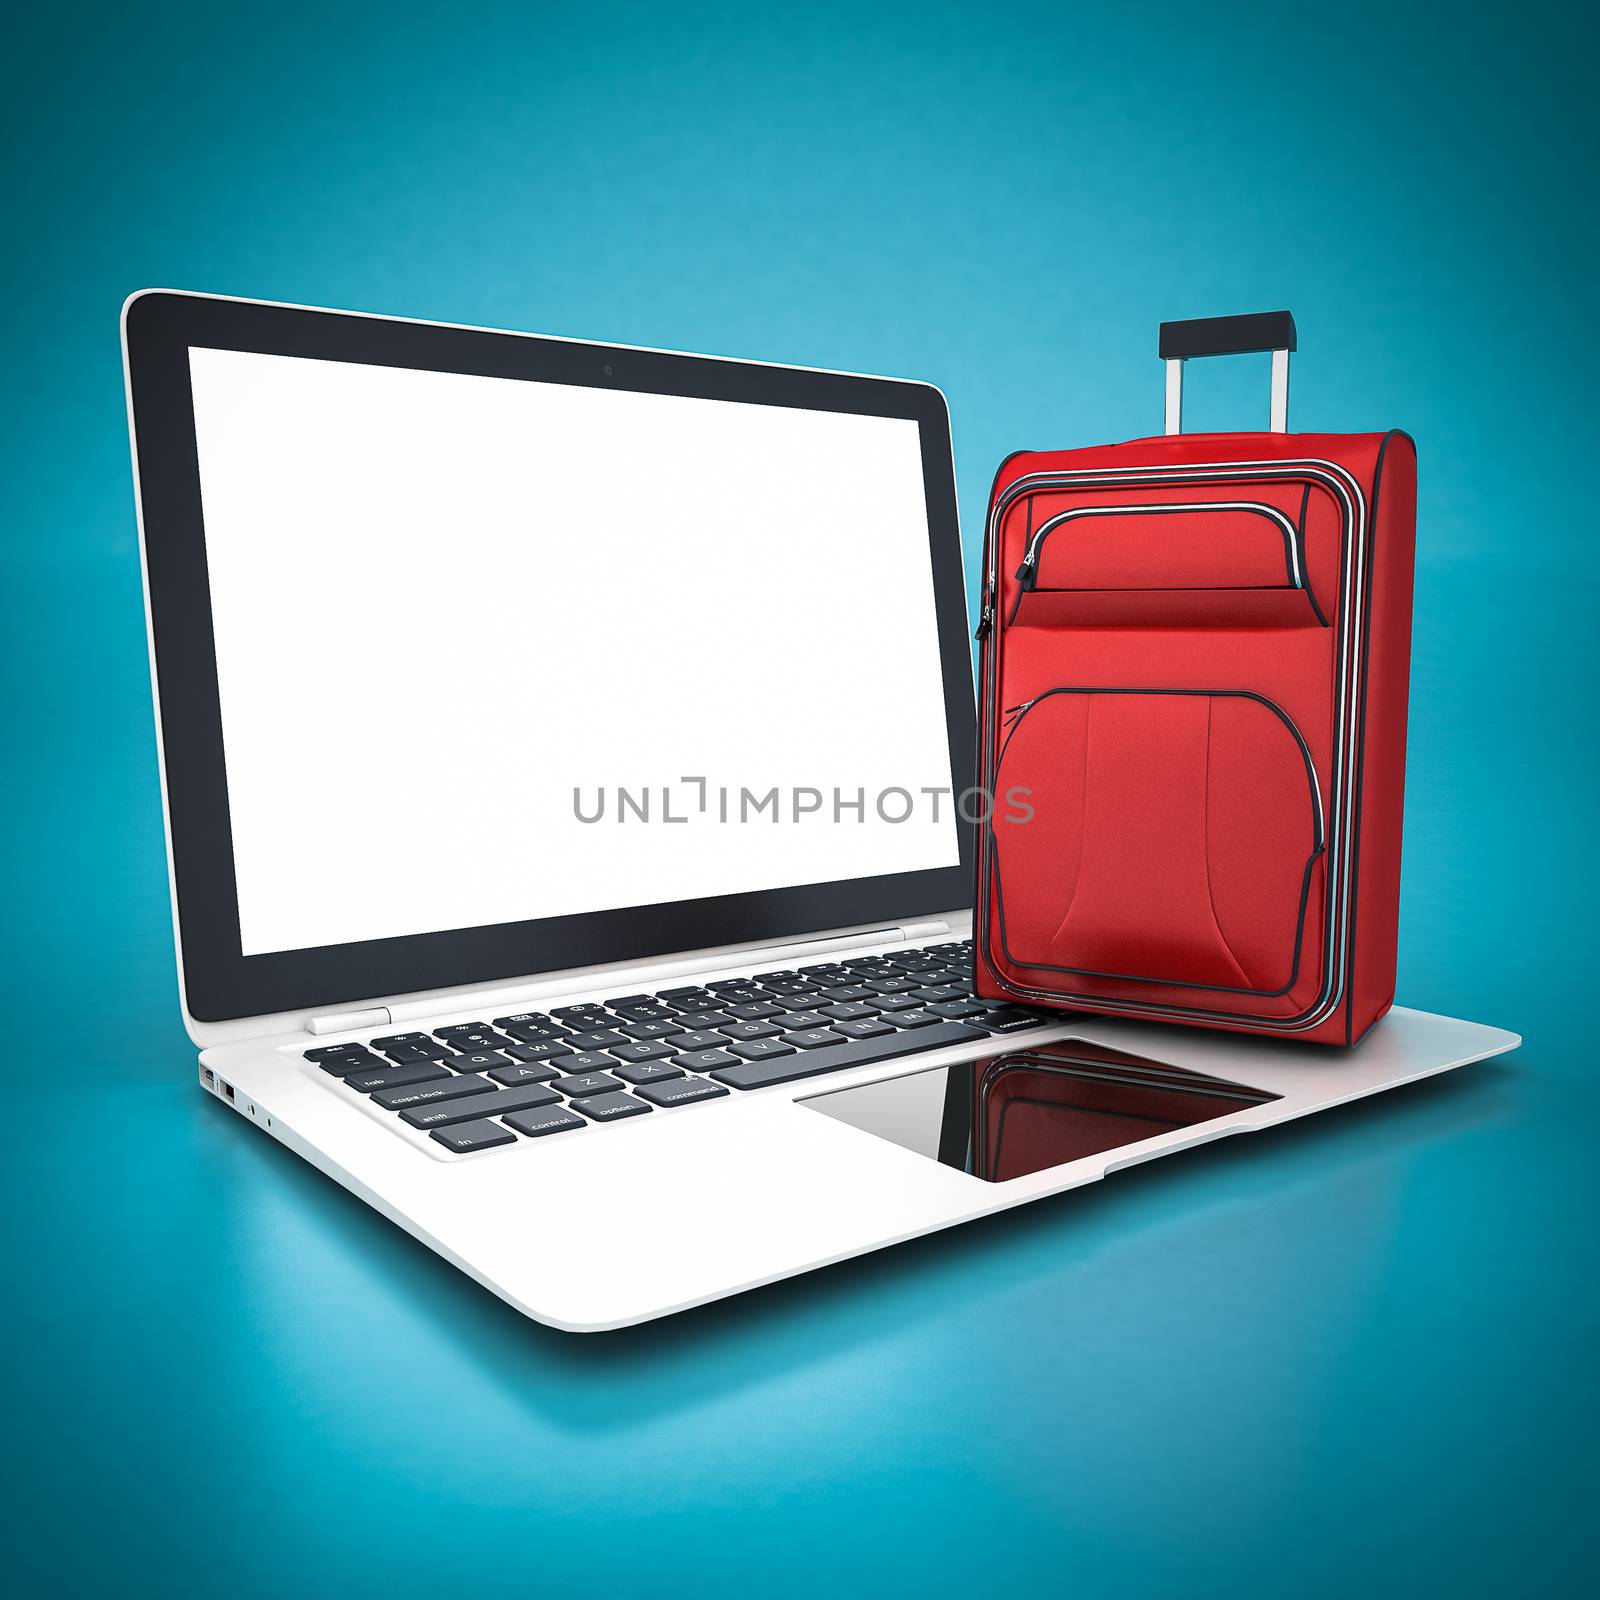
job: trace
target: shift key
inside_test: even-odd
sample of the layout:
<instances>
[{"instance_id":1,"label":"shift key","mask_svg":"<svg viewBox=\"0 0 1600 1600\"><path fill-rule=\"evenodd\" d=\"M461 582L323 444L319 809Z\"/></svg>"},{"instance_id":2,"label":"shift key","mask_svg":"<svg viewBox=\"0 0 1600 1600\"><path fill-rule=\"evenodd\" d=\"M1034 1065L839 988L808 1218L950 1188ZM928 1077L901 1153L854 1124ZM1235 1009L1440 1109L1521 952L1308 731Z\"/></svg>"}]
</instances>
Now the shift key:
<instances>
[{"instance_id":1,"label":"shift key","mask_svg":"<svg viewBox=\"0 0 1600 1600\"><path fill-rule=\"evenodd\" d=\"M504 1090L419 1106L401 1112L402 1120L419 1129L440 1127L559 1103L559 1095L537 1084L524 1087Z\"/></svg>"}]
</instances>

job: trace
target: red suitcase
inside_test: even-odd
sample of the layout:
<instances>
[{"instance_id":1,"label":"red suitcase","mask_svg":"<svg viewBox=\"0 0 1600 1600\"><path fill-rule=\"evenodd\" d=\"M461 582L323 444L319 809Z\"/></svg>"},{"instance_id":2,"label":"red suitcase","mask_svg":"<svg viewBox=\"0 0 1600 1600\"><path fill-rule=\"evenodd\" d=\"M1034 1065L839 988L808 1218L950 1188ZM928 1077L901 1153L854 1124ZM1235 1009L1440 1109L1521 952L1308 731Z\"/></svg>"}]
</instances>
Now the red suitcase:
<instances>
[{"instance_id":1,"label":"red suitcase","mask_svg":"<svg viewBox=\"0 0 1600 1600\"><path fill-rule=\"evenodd\" d=\"M1014 454L1001 465L992 494L984 551L980 785L992 797L983 829L975 932L980 995L1349 1045L1390 1007L1394 989L1414 553L1416 453L1406 433L1315 435L1286 432L1288 360L1297 338L1285 312L1163 324L1159 349L1167 371L1166 436L1095 448ZM1182 362L1190 357L1272 351L1272 432L1181 434Z\"/></svg>"}]
</instances>

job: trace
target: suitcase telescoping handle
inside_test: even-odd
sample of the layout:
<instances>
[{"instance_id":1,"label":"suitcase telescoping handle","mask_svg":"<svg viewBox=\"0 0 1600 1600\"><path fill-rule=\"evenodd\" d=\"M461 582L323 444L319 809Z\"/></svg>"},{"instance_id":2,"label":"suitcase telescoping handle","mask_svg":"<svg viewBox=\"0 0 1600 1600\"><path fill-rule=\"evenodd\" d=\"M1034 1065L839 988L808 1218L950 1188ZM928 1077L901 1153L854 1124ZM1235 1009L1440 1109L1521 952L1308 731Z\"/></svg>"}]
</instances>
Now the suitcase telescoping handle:
<instances>
[{"instance_id":1,"label":"suitcase telescoping handle","mask_svg":"<svg viewBox=\"0 0 1600 1600\"><path fill-rule=\"evenodd\" d=\"M1159 354L1166 367L1165 433L1170 435L1182 432L1182 390L1184 361L1194 358L1270 351L1272 355L1270 429L1279 432L1287 432L1289 356L1297 347L1296 327L1290 311L1280 311L1166 322L1160 325Z\"/></svg>"}]
</instances>

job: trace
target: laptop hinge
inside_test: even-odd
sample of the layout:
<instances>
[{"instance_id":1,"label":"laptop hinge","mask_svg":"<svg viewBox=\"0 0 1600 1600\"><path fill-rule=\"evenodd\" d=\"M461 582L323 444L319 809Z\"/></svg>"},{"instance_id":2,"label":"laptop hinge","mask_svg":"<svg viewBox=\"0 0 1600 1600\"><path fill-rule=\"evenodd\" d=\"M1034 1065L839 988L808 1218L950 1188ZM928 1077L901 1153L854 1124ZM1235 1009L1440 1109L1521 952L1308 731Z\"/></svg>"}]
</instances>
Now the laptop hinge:
<instances>
[{"instance_id":1,"label":"laptop hinge","mask_svg":"<svg viewBox=\"0 0 1600 1600\"><path fill-rule=\"evenodd\" d=\"M307 1022L307 1032L318 1035L352 1031L391 1024L393 1019L387 1006L379 1006L350 1011L313 1015Z\"/></svg>"}]
</instances>

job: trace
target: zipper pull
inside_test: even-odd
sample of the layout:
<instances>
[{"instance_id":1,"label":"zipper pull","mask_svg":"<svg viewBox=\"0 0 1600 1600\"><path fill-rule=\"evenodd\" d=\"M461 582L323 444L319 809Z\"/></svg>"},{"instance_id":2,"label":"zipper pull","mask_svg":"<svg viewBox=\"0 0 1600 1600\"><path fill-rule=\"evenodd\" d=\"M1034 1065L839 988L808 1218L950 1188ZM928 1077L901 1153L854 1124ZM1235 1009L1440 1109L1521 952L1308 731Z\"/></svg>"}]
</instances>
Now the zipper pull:
<instances>
[{"instance_id":1,"label":"zipper pull","mask_svg":"<svg viewBox=\"0 0 1600 1600\"><path fill-rule=\"evenodd\" d=\"M1035 577L1036 553L1031 547L1027 552L1015 575L1025 593L1033 590Z\"/></svg>"},{"instance_id":2,"label":"zipper pull","mask_svg":"<svg viewBox=\"0 0 1600 1600\"><path fill-rule=\"evenodd\" d=\"M994 595L994 582L992 577L985 580L981 613L979 623L974 635L975 640L980 642L986 638L991 630L994 619L993 599Z\"/></svg>"}]
</instances>

